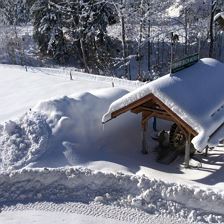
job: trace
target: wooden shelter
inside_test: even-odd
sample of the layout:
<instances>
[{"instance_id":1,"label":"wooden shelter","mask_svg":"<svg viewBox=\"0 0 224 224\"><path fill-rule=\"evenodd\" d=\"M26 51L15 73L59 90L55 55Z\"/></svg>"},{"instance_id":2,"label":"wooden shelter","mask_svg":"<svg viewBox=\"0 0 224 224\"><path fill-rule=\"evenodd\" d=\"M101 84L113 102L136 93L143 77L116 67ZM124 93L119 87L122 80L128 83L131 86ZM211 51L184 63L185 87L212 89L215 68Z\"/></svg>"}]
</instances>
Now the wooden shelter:
<instances>
[{"instance_id":1,"label":"wooden shelter","mask_svg":"<svg viewBox=\"0 0 224 224\"><path fill-rule=\"evenodd\" d=\"M185 167L189 167L190 149L190 145L191 139L197 135L198 133L190 126L176 114L170 109L159 99L151 93L147 95L140 99L130 104L129 105L119 109L116 111L112 112L111 117L111 118L115 118L120 115L128 111L130 111L133 113L137 114L141 113L142 119L141 118L142 134L142 153L146 154L148 151L147 139L146 134L148 130L148 120L153 117L155 117L166 120L171 121L177 124L184 134L187 140L186 142L185 153Z\"/></svg>"},{"instance_id":2,"label":"wooden shelter","mask_svg":"<svg viewBox=\"0 0 224 224\"><path fill-rule=\"evenodd\" d=\"M201 151L211 145L218 145L219 141L224 138L224 91L221 83L224 82L224 64L221 63L214 59L202 59L196 64L173 75L169 74L147 84L126 95L112 103L108 111L103 117L102 122L104 123L120 115L129 111L136 114L141 114L142 136L142 152L147 154L148 148L147 141L148 121L150 118L155 117L174 122L184 134L186 140L185 149L185 167L189 167L190 151L191 142L197 150Z\"/></svg>"}]
</instances>

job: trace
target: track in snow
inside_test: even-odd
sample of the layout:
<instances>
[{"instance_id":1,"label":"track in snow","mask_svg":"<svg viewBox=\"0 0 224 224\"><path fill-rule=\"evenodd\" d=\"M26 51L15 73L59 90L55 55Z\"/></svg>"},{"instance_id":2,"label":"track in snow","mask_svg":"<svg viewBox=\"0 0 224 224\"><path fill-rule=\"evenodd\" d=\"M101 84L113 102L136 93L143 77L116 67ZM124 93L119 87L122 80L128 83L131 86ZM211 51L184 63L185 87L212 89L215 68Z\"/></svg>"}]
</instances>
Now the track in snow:
<instances>
[{"instance_id":1,"label":"track in snow","mask_svg":"<svg viewBox=\"0 0 224 224\"><path fill-rule=\"evenodd\" d=\"M181 222L183 224L189 223L185 220L182 220L169 217L161 216L151 215L139 210L131 208L124 208L113 206L103 205L99 203L92 203L88 204L78 203L67 203L59 204L48 202L44 202L42 203L37 203L19 204L11 206L3 206L0 218L0 223L14 224L19 222L18 218L22 217L22 223L28 223L32 224L32 221L43 224L44 220L47 224L46 219L49 219L50 222L54 221L55 224L60 223L65 223L69 224L75 219L76 223L89 223L90 219L92 224L96 224L100 222L102 224L124 224L133 223L144 224L148 223L153 224L163 224L167 223L174 224ZM82 221L77 222L77 219Z\"/></svg>"}]
</instances>

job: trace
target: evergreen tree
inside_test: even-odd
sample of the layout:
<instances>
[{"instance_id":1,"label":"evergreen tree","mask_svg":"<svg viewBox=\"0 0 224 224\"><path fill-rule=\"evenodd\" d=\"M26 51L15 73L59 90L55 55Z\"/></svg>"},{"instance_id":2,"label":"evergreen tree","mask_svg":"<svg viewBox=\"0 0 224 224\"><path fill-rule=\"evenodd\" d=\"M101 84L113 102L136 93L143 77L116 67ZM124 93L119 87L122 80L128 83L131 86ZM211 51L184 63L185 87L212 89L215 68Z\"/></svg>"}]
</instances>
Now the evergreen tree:
<instances>
[{"instance_id":1,"label":"evergreen tree","mask_svg":"<svg viewBox=\"0 0 224 224\"><path fill-rule=\"evenodd\" d=\"M65 61L64 60L64 56L66 51L65 48L65 41L62 28L62 18L63 20L61 9L59 5L58 6L57 1L41 0L37 0L32 7L32 15L34 27L34 37L38 44L40 52L44 54L47 54L51 56L55 59L61 62Z\"/></svg>"},{"instance_id":2,"label":"evergreen tree","mask_svg":"<svg viewBox=\"0 0 224 224\"><path fill-rule=\"evenodd\" d=\"M25 23L29 20L29 7L26 7L26 0L0 0L0 6L1 4L0 11L0 16L1 22L6 24L9 25L17 25Z\"/></svg>"}]
</instances>

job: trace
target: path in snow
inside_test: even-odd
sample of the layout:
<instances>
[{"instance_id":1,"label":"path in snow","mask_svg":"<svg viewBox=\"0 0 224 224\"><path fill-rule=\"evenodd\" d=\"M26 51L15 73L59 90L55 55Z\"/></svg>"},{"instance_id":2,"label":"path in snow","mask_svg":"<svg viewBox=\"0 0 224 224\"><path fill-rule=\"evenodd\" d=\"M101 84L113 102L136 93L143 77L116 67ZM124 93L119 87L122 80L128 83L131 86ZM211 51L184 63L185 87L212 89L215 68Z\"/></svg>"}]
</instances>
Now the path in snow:
<instances>
[{"instance_id":1,"label":"path in snow","mask_svg":"<svg viewBox=\"0 0 224 224\"><path fill-rule=\"evenodd\" d=\"M151 215L146 213L145 212L130 208L122 208L120 207L103 205L98 203L85 204L79 203L70 203L60 204L50 203L44 202L46 203L20 204L3 208L0 217L0 223L9 224L47 224L51 223L58 224L91 224L129 224L133 223L140 224L177 224L181 222L183 224L187 224L189 221L182 219L177 219L173 217Z\"/></svg>"}]
</instances>

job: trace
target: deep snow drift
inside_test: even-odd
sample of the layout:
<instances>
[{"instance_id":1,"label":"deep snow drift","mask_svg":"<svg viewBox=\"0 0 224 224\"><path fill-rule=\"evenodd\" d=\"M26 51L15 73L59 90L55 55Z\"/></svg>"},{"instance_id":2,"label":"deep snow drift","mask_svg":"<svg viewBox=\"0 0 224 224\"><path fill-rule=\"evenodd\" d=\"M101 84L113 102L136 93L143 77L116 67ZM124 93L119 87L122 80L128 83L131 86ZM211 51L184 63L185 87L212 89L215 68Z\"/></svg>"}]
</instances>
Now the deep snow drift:
<instances>
[{"instance_id":1,"label":"deep snow drift","mask_svg":"<svg viewBox=\"0 0 224 224\"><path fill-rule=\"evenodd\" d=\"M0 142L1 152L0 156L2 169L21 168L33 162L43 165L41 166L58 167L68 165L76 165L90 161L97 157L95 153L103 155L107 158L107 152L108 148L122 151L130 145L130 142L124 139L132 138L133 147L138 142L134 133L126 131L133 125L136 125L136 123L123 126L121 125L115 125L108 128L104 128L100 121L103 114L111 102L116 99L127 93L127 91L119 88L113 88L95 91L95 93L88 92L71 97L64 97L53 100L45 101L40 103L30 111L28 112L17 121L9 121L1 126L0 137ZM123 129L126 133L119 137L116 133L115 127L121 130ZM113 141L115 140L122 142L118 149Z\"/></svg>"}]
</instances>

